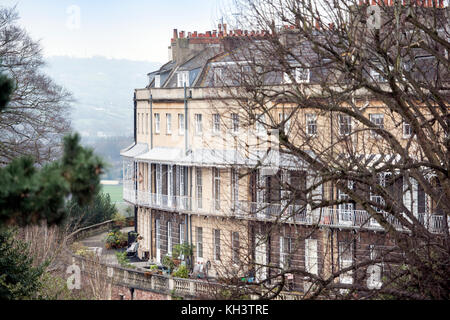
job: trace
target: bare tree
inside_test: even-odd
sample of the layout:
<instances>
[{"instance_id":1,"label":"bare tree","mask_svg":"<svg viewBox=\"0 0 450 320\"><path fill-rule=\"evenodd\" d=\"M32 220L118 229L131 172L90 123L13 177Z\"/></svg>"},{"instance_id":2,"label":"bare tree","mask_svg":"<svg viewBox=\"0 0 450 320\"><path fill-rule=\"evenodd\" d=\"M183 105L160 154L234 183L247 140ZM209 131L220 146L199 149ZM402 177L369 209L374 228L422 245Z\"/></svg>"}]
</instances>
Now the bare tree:
<instances>
[{"instance_id":1,"label":"bare tree","mask_svg":"<svg viewBox=\"0 0 450 320\"><path fill-rule=\"evenodd\" d=\"M289 242L286 252L296 251L295 242L303 242L320 233L321 270L317 271L305 262L303 266L289 265L282 269L264 261L256 264L269 270L263 282L270 282L274 288L267 297L276 297L278 288L286 286L285 274L298 274L305 278L304 297L449 299L449 255L450 251L448 217L450 211L449 146L449 39L448 8L440 1L381 1L375 7L364 1L252 0L239 0L234 3L243 14L240 23L246 30L260 30L256 32L235 30L224 39L226 54L215 59L229 62L214 85L218 87L217 96L226 98L227 114L239 114L240 126L270 133L253 139L246 137L239 142L244 152L260 154L264 145L263 159L241 177L263 169L264 159L279 146L279 166L260 183L255 177L255 208L248 208L250 213L263 212L273 216L277 223L260 233L268 235L282 227L282 220L290 218L316 227L311 229L297 225L298 230ZM373 237L375 247L358 245L375 229L384 231ZM368 287L370 273L382 271L382 282ZM264 190L266 201L257 198L258 188ZM287 168L291 173L288 180L278 168Z\"/></svg>"},{"instance_id":2,"label":"bare tree","mask_svg":"<svg viewBox=\"0 0 450 320\"><path fill-rule=\"evenodd\" d=\"M68 114L71 95L61 87L57 85L40 70L44 63L39 42L32 40L25 30L17 25L18 15L15 8L8 8L1 6L0 11L0 70L15 82L15 90L8 107L0 116L0 163L4 164L21 155L32 155L39 164L55 159L60 149L62 143L61 138L63 134L68 132L70 123Z\"/></svg>"}]
</instances>

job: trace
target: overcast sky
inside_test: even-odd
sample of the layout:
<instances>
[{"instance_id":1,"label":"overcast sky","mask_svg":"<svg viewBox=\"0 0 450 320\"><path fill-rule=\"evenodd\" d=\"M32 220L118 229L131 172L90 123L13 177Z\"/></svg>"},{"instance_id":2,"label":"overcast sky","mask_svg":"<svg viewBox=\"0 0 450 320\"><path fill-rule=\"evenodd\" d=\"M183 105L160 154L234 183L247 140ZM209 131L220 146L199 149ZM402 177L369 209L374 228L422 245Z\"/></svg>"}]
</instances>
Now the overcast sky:
<instances>
[{"instance_id":1,"label":"overcast sky","mask_svg":"<svg viewBox=\"0 0 450 320\"><path fill-rule=\"evenodd\" d=\"M167 62L169 42L175 28L179 30L202 32L215 29L221 16L220 9L222 0L123 0L2 0L2 5L11 6L17 4L17 8L21 18L20 23L24 26L34 39L40 39L46 56L65 55L63 56L89 57L97 55L112 58L149 61L163 63Z\"/></svg>"}]
</instances>

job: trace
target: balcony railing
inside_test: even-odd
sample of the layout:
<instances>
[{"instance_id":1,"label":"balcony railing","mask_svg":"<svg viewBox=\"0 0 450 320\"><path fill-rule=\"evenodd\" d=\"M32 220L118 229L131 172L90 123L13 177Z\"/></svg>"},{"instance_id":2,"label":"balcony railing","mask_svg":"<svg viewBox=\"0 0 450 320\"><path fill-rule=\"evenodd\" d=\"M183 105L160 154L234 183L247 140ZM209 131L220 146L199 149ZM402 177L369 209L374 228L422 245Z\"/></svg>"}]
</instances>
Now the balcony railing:
<instances>
[{"instance_id":1,"label":"balcony railing","mask_svg":"<svg viewBox=\"0 0 450 320\"><path fill-rule=\"evenodd\" d=\"M293 222L298 224L328 226L342 228L356 228L376 230L383 230L382 226L364 210L322 208L314 210L306 209L305 206L297 205L287 205L279 203L261 203L242 201L220 200L200 200L187 196L171 196L167 195L150 193L146 191L128 189L124 187L124 199L138 205L157 209L197 214L228 216L246 219L253 219L266 221ZM431 233L443 233L445 228L443 216L421 213L416 217ZM388 222L398 230L406 230L397 219L386 213L383 213Z\"/></svg>"}]
</instances>

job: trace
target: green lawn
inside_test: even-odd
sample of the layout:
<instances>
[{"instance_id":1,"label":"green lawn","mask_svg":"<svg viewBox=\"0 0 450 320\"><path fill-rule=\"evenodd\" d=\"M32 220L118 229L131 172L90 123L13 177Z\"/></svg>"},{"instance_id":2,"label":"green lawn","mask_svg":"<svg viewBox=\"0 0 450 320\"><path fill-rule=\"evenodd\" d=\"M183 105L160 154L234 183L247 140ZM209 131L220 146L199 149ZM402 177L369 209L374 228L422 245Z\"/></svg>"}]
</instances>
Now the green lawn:
<instances>
[{"instance_id":1,"label":"green lawn","mask_svg":"<svg viewBox=\"0 0 450 320\"><path fill-rule=\"evenodd\" d=\"M102 191L103 193L107 193L110 195L112 203L113 202L122 202L123 200L123 186L121 185L102 185Z\"/></svg>"}]
</instances>

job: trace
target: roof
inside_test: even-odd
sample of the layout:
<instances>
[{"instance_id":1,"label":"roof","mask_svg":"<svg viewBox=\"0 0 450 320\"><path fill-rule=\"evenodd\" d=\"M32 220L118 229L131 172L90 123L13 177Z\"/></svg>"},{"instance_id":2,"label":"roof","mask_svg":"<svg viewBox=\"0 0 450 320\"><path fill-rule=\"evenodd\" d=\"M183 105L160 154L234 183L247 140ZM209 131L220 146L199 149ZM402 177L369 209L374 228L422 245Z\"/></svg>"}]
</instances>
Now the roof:
<instances>
[{"instance_id":1,"label":"roof","mask_svg":"<svg viewBox=\"0 0 450 320\"><path fill-rule=\"evenodd\" d=\"M134 158L148 151L148 145L145 143L136 143L138 144L133 144L126 148L122 150L121 149L120 155L124 157Z\"/></svg>"},{"instance_id":2,"label":"roof","mask_svg":"<svg viewBox=\"0 0 450 320\"><path fill-rule=\"evenodd\" d=\"M183 149L179 148L156 147L147 152L139 155L135 158L138 160L151 161L156 163L158 162L171 163L176 161L180 159L183 155Z\"/></svg>"}]
</instances>

